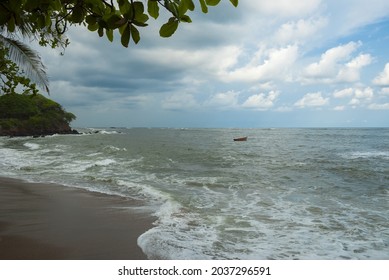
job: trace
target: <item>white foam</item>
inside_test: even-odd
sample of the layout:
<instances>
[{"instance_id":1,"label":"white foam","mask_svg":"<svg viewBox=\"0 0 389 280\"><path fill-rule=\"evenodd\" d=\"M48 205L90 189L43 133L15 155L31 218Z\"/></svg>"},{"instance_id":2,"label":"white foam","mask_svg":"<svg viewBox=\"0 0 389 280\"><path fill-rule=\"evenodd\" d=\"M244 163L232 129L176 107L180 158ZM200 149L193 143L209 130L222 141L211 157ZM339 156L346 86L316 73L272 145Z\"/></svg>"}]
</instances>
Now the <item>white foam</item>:
<instances>
[{"instance_id":1,"label":"white foam","mask_svg":"<svg viewBox=\"0 0 389 280\"><path fill-rule=\"evenodd\" d=\"M360 158L364 159L371 158L378 158L389 159L389 151L356 151L358 152L353 152L341 154L343 155L341 156L347 159L356 159Z\"/></svg>"},{"instance_id":2,"label":"white foam","mask_svg":"<svg viewBox=\"0 0 389 280\"><path fill-rule=\"evenodd\" d=\"M105 160L100 160L95 162L94 165L97 166L108 166L116 163L116 160L112 159L103 159Z\"/></svg>"},{"instance_id":3,"label":"white foam","mask_svg":"<svg viewBox=\"0 0 389 280\"><path fill-rule=\"evenodd\" d=\"M105 147L104 146L104 150L113 151L115 152L120 151L127 151L127 149L125 148L121 148L114 146L110 145Z\"/></svg>"},{"instance_id":4,"label":"white foam","mask_svg":"<svg viewBox=\"0 0 389 280\"><path fill-rule=\"evenodd\" d=\"M22 145L30 149L31 150L38 150L40 147L40 145L35 143L27 142Z\"/></svg>"},{"instance_id":5,"label":"white foam","mask_svg":"<svg viewBox=\"0 0 389 280\"><path fill-rule=\"evenodd\" d=\"M97 133L104 134L109 134L107 135L114 134L118 134L118 132L116 131L111 131L101 130Z\"/></svg>"}]
</instances>

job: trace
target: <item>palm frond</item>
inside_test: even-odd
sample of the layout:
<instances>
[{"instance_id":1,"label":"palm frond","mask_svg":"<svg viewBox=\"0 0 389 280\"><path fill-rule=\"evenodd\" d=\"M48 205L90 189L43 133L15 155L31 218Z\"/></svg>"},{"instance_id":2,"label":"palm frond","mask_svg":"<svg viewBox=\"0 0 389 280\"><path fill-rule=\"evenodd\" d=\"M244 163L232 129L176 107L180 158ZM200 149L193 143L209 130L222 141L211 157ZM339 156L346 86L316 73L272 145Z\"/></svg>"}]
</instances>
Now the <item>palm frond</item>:
<instances>
[{"instance_id":1,"label":"palm frond","mask_svg":"<svg viewBox=\"0 0 389 280\"><path fill-rule=\"evenodd\" d=\"M46 68L42 62L41 58L38 53L25 44L21 42L4 36L0 34L0 40L8 50L8 54L9 58L19 66L21 70L23 70L26 76L48 93L49 93L49 82L48 77L46 72Z\"/></svg>"}]
</instances>

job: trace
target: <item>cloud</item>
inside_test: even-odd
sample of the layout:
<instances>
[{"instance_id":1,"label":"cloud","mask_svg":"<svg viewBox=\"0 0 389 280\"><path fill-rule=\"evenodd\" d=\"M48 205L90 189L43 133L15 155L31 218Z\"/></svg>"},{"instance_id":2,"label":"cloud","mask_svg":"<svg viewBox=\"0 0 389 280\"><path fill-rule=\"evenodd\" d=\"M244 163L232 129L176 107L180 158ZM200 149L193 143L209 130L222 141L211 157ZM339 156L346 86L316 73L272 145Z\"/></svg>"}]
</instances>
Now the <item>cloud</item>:
<instances>
[{"instance_id":1,"label":"cloud","mask_svg":"<svg viewBox=\"0 0 389 280\"><path fill-rule=\"evenodd\" d=\"M340 116L333 111L348 111L347 115L356 114L356 110L350 110L350 106L374 110L385 109L389 100L389 62L384 68L374 61L389 61L387 53L383 47L388 43L387 24L382 18L389 15L389 2L385 0L341 0L304 0L298 1L274 0L270 1L242 1L237 9L225 1L205 15L198 10L190 15L193 20L192 24L181 24L175 35L168 39L158 38L159 25L167 19L162 16L156 21L150 19L150 26L141 30L142 39L138 45L132 45L127 49L121 47L119 35L112 44L94 33L71 27L69 37L72 42L63 57L59 56L58 51L44 50L42 54L50 74L52 97L58 100L70 111L82 112L79 121L87 116L96 123L100 120L112 119L112 123L119 121L118 114L122 114L121 122L130 124L145 123L151 125L174 126L177 121L169 116L182 116L180 126L186 121L195 126L198 119L210 113L230 126L232 121L220 116L234 115L233 121L238 125L247 123L246 110L253 116L258 111L270 110L279 124L287 126L293 120L288 113L278 113L295 111L308 121L313 110L302 110L298 113L300 108L328 108L320 113ZM106 112L103 117L95 117L95 112ZM298 93L309 93L304 96Z\"/></svg>"},{"instance_id":2,"label":"cloud","mask_svg":"<svg viewBox=\"0 0 389 280\"><path fill-rule=\"evenodd\" d=\"M353 95L354 91L354 89L352 88L345 88L347 89L339 90L334 92L333 95L336 98L340 98L351 97Z\"/></svg>"},{"instance_id":3,"label":"cloud","mask_svg":"<svg viewBox=\"0 0 389 280\"><path fill-rule=\"evenodd\" d=\"M382 88L380 92L380 95L383 96L389 96L389 87L384 87L386 88Z\"/></svg>"},{"instance_id":4,"label":"cloud","mask_svg":"<svg viewBox=\"0 0 389 280\"><path fill-rule=\"evenodd\" d=\"M336 111L344 111L346 107L344 106L336 106L336 108L335 106L333 110Z\"/></svg>"},{"instance_id":5,"label":"cloud","mask_svg":"<svg viewBox=\"0 0 389 280\"><path fill-rule=\"evenodd\" d=\"M312 63L305 68L303 75L303 80L308 83L319 82L325 83L344 82L357 82L360 78L360 72L362 68L368 65L372 62L372 58L370 54L361 54L353 58L350 56L361 46L361 42L350 42L347 44L338 46L330 49L322 54L319 62Z\"/></svg>"},{"instance_id":6,"label":"cloud","mask_svg":"<svg viewBox=\"0 0 389 280\"><path fill-rule=\"evenodd\" d=\"M310 39L314 35L316 35L319 30L323 28L327 25L328 21L325 17L320 17L318 18L300 19L295 21L291 21L283 24L280 27L276 32L274 37L277 42L287 44L291 42L298 42L300 43Z\"/></svg>"},{"instance_id":7,"label":"cloud","mask_svg":"<svg viewBox=\"0 0 389 280\"><path fill-rule=\"evenodd\" d=\"M318 93L309 93L307 94L301 99L296 102L295 102L294 106L302 108L309 107L320 107L328 104L329 102L329 98L325 98L323 97L321 92L316 92Z\"/></svg>"},{"instance_id":8,"label":"cloud","mask_svg":"<svg viewBox=\"0 0 389 280\"><path fill-rule=\"evenodd\" d=\"M242 5L248 6L249 9L261 14L269 16L273 16L286 18L291 17L300 17L312 13L317 10L320 4L321 4L321 0L301 0L297 1L283 0L273 0L271 1L243 1Z\"/></svg>"},{"instance_id":9,"label":"cloud","mask_svg":"<svg viewBox=\"0 0 389 280\"><path fill-rule=\"evenodd\" d=\"M387 87L389 86L389 64L388 62L385 66L384 70L373 80L373 82L375 85Z\"/></svg>"},{"instance_id":10,"label":"cloud","mask_svg":"<svg viewBox=\"0 0 389 280\"><path fill-rule=\"evenodd\" d=\"M324 2L331 17L331 24L329 29L334 37L344 36L357 31L362 27L376 22L381 19L387 17L389 9L389 2L385 0L373 0L369 1L361 0L344 0L340 1L334 0L328 0Z\"/></svg>"},{"instance_id":11,"label":"cloud","mask_svg":"<svg viewBox=\"0 0 389 280\"><path fill-rule=\"evenodd\" d=\"M385 103L381 104L373 103L374 104L370 104L368 107L369 109L374 110L389 110L389 103Z\"/></svg>"},{"instance_id":12,"label":"cloud","mask_svg":"<svg viewBox=\"0 0 389 280\"><path fill-rule=\"evenodd\" d=\"M333 97L337 99L342 99L349 98L348 105L350 105L355 108L358 106L366 105L372 101L374 97L374 90L370 87L360 88L350 88L352 87L344 89L335 91L334 90ZM345 106L340 106L343 107Z\"/></svg>"},{"instance_id":13,"label":"cloud","mask_svg":"<svg viewBox=\"0 0 389 280\"><path fill-rule=\"evenodd\" d=\"M232 81L251 82L268 81L276 79L280 79L285 80L289 74L288 69L294 64L298 57L298 47L295 45L289 45L289 46L278 48L271 48L267 49L265 46L261 46L259 50L254 54L252 59L245 66L226 71L221 75L222 81Z\"/></svg>"},{"instance_id":14,"label":"cloud","mask_svg":"<svg viewBox=\"0 0 389 280\"><path fill-rule=\"evenodd\" d=\"M360 80L360 72L362 68L368 65L372 62L372 58L370 54L362 54L352 60L341 67L336 78L337 81L342 82L356 82Z\"/></svg>"},{"instance_id":15,"label":"cloud","mask_svg":"<svg viewBox=\"0 0 389 280\"><path fill-rule=\"evenodd\" d=\"M367 88L361 89L356 89L355 92L355 98L362 99L372 99L374 95L374 92L372 88L368 87Z\"/></svg>"},{"instance_id":16,"label":"cloud","mask_svg":"<svg viewBox=\"0 0 389 280\"><path fill-rule=\"evenodd\" d=\"M242 105L243 108L246 108L258 110L266 110L274 106L274 103L279 95L279 93L275 91L272 91L267 94L262 93L250 96Z\"/></svg>"},{"instance_id":17,"label":"cloud","mask_svg":"<svg viewBox=\"0 0 389 280\"><path fill-rule=\"evenodd\" d=\"M238 107L238 101L239 93L234 91L227 91L229 92L219 93L215 94L210 96L210 97L205 103L206 106L215 107L219 109L236 108Z\"/></svg>"},{"instance_id":18,"label":"cloud","mask_svg":"<svg viewBox=\"0 0 389 280\"><path fill-rule=\"evenodd\" d=\"M192 94L184 93L176 93L178 94L173 94L169 96L162 101L162 108L166 110L178 111L192 109L199 107L197 102Z\"/></svg>"}]
</instances>

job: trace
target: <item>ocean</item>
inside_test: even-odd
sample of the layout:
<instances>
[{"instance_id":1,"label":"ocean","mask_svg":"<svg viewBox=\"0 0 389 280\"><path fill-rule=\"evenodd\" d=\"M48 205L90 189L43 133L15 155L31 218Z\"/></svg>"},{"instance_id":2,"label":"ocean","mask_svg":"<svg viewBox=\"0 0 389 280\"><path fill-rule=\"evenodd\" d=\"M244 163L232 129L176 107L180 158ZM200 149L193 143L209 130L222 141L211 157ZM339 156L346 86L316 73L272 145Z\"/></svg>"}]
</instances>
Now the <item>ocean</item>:
<instances>
[{"instance_id":1,"label":"ocean","mask_svg":"<svg viewBox=\"0 0 389 280\"><path fill-rule=\"evenodd\" d=\"M389 128L271 129L215 129L109 128L103 129L81 129L82 135L57 135L41 138L12 138L0 137L0 176L22 179L33 182L51 182L98 192L117 195L142 201L141 208L155 216L156 221L152 228L139 237L138 244L150 259L389 259ZM233 142L234 137L248 136L247 142Z\"/></svg>"}]
</instances>

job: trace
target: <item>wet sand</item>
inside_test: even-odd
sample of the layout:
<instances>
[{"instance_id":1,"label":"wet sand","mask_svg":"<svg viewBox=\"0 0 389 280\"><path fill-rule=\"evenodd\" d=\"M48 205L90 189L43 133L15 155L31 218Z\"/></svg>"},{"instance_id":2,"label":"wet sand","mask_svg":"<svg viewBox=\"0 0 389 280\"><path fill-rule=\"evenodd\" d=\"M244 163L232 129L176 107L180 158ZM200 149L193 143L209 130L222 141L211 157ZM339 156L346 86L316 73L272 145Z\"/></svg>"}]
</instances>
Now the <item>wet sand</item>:
<instances>
[{"instance_id":1,"label":"wet sand","mask_svg":"<svg viewBox=\"0 0 389 280\"><path fill-rule=\"evenodd\" d=\"M77 260L89 260L102 259L113 260L124 259L137 260L148 259L137 245L137 238L151 227L154 220L150 214L142 210L139 202L120 197L100 194L53 184L29 183L18 180L0 177L0 259L13 260L28 260L32 259L45 260L64 260L68 259Z\"/></svg>"}]
</instances>

